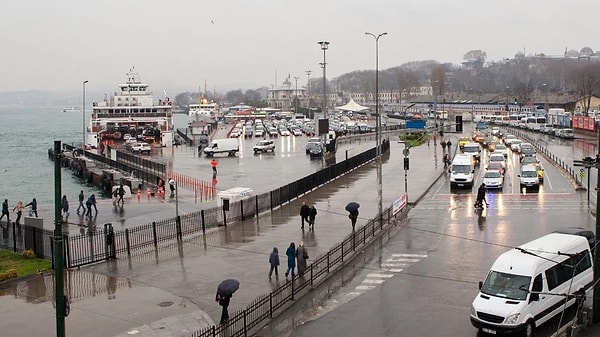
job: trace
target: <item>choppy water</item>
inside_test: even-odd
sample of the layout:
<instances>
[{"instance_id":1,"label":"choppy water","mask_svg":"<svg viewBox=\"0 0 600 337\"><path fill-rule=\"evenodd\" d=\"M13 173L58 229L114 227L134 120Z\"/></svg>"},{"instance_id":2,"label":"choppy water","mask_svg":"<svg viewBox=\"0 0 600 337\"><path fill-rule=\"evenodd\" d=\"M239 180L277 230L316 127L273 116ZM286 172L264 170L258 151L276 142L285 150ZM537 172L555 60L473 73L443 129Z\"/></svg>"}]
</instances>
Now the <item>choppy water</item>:
<instances>
[{"instance_id":1,"label":"choppy water","mask_svg":"<svg viewBox=\"0 0 600 337\"><path fill-rule=\"evenodd\" d=\"M62 112L62 107L0 107L0 200L8 199L12 208L18 199L28 203L34 196L40 205L54 205L54 162L48 159L47 150L53 148L55 140L76 145L81 144L83 128L82 122L83 114L79 112ZM62 169L61 193L66 195L70 201L76 201L79 191L83 190L86 195L93 193L100 195L100 190L93 186L88 186L72 175L71 171L67 169ZM86 127L91 113L90 108L85 111L87 116ZM181 121L185 124L185 115L177 116Z\"/></svg>"}]
</instances>

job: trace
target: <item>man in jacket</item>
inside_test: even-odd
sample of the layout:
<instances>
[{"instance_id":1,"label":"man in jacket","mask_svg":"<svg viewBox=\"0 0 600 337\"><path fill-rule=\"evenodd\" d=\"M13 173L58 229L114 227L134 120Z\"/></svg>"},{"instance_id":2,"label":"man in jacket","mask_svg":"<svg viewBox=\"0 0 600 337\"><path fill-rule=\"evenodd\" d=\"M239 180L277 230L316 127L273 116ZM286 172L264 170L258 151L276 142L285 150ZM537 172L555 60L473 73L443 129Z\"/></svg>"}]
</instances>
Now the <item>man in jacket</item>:
<instances>
[{"instance_id":1,"label":"man in jacket","mask_svg":"<svg viewBox=\"0 0 600 337\"><path fill-rule=\"evenodd\" d=\"M305 221L309 223L310 225L309 215L310 217L310 209L308 205L303 201L300 209L301 223L301 229L304 229L304 225Z\"/></svg>"}]
</instances>

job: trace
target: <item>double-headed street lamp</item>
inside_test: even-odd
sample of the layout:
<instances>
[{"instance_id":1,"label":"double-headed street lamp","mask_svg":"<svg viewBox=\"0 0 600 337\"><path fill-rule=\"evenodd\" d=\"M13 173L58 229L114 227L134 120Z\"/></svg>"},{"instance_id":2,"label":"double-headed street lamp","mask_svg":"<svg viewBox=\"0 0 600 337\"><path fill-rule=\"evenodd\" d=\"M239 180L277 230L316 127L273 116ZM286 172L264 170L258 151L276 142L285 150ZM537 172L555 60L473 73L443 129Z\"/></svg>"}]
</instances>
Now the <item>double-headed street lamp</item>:
<instances>
[{"instance_id":1,"label":"double-headed street lamp","mask_svg":"<svg viewBox=\"0 0 600 337\"><path fill-rule=\"evenodd\" d=\"M82 150L86 151L85 150L85 143L86 145L85 138L86 134L85 130L85 107L86 89L86 85L88 82L88 80L84 80L82 86L83 84L83 97L82 116Z\"/></svg>"},{"instance_id":2,"label":"double-headed street lamp","mask_svg":"<svg viewBox=\"0 0 600 337\"><path fill-rule=\"evenodd\" d=\"M297 83L299 78L298 76L294 76L295 82L295 90L294 97L295 103L294 120L295 118L295 114L299 113L298 112L298 104L297 87Z\"/></svg>"},{"instance_id":3,"label":"double-headed street lamp","mask_svg":"<svg viewBox=\"0 0 600 337\"><path fill-rule=\"evenodd\" d=\"M382 214L382 164L381 137L382 139L381 130L381 116L379 112L378 82L378 44L379 38L388 34L385 32L377 35L367 32L364 34L372 36L375 40L376 61L375 86L375 102L376 124L376 155L378 159L377 164L377 172L378 194L378 216L381 220Z\"/></svg>"},{"instance_id":4,"label":"double-headed street lamp","mask_svg":"<svg viewBox=\"0 0 600 337\"><path fill-rule=\"evenodd\" d=\"M327 119L327 113L326 108L327 104L326 93L327 95L326 82L326 50L328 49L329 43L328 41L320 41L318 43L323 51L323 62L321 63L320 64L323 69L323 93L322 112L324 117L323 118Z\"/></svg>"}]
</instances>

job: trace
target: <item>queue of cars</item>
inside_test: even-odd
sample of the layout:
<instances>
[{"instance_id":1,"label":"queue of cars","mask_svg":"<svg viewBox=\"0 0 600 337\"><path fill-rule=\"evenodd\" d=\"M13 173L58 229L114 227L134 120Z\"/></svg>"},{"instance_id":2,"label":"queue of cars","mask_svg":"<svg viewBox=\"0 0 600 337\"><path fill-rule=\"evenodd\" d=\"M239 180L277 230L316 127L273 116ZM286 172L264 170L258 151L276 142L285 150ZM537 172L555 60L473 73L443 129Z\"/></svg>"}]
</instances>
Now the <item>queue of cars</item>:
<instances>
[{"instance_id":1,"label":"queue of cars","mask_svg":"<svg viewBox=\"0 0 600 337\"><path fill-rule=\"evenodd\" d=\"M245 137L243 138L263 137L292 136L290 135L301 136L305 135L310 136L315 134L313 121L304 119L282 120L273 120L273 121L257 119L256 122L249 120L245 122L239 122L234 126L229 135L230 138Z\"/></svg>"},{"instance_id":2,"label":"queue of cars","mask_svg":"<svg viewBox=\"0 0 600 337\"><path fill-rule=\"evenodd\" d=\"M481 162L481 149L487 150L489 154L485 164L481 163L484 170L482 177L482 181L486 188L502 190L504 186L504 177L508 169L507 160L509 149L519 157L519 168L518 175L521 188L537 190L544 179L544 170L536 155L535 147L511 134L505 134L498 128L494 127L491 133L476 129L471 138L463 137L459 138L459 147L463 155L468 155L473 163L473 167L469 169L465 166L467 161L460 158L460 163L456 162L456 170L454 166L455 162L452 163L450 169L451 187L471 187L473 183L474 166Z\"/></svg>"}]
</instances>

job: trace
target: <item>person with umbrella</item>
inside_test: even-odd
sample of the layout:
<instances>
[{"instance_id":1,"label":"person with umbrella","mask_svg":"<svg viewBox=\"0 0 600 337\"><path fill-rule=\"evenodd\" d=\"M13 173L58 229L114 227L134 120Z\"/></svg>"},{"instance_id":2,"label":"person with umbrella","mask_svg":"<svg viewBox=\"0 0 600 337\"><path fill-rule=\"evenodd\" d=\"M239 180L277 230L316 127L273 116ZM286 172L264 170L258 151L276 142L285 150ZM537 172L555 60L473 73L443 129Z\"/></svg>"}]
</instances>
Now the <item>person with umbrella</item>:
<instances>
[{"instance_id":1,"label":"person with umbrella","mask_svg":"<svg viewBox=\"0 0 600 337\"><path fill-rule=\"evenodd\" d=\"M355 202L351 202L346 205L346 209L349 213L349 218L351 221L351 223L353 231L355 230L355 227L359 213L357 209L361 206L357 203Z\"/></svg>"},{"instance_id":2,"label":"person with umbrella","mask_svg":"<svg viewBox=\"0 0 600 337\"><path fill-rule=\"evenodd\" d=\"M239 287L239 281L232 279L228 279L221 282L218 287L215 300L222 306L222 312L220 320L220 324L226 324L229 318L228 309L229 304L233 294Z\"/></svg>"}]
</instances>

